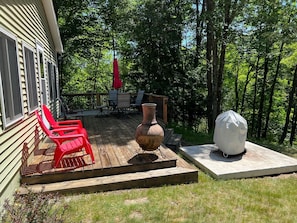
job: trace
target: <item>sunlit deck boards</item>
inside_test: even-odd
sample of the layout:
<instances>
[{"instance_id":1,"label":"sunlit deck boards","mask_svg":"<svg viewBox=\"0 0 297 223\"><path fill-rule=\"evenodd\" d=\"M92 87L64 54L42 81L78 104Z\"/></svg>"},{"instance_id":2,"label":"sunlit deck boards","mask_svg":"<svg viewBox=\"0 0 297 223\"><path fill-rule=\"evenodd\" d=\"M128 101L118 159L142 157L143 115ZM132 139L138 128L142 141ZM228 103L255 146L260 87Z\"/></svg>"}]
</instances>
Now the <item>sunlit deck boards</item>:
<instances>
[{"instance_id":1,"label":"sunlit deck boards","mask_svg":"<svg viewBox=\"0 0 297 223\"><path fill-rule=\"evenodd\" d=\"M22 177L22 183L31 184L45 184L57 182L63 182L71 180L78 180L99 177L113 177L117 175L125 178L124 174L135 174L129 176L132 183L133 177L138 179L145 173L143 172L158 170L162 181L158 183L167 182L168 184L175 183L182 183L197 182L198 178L198 174L197 169L178 156L168 148L162 145L158 151L143 153L134 139L134 135L136 128L142 119L141 115L133 114L119 117L115 116L103 116L99 117L93 116L87 116L81 117L85 127L87 129L94 154L96 163L92 165L90 157L82 153L78 153L64 158L60 168L53 169L50 162L53 158L53 152L54 146L48 140L40 145L29 165L27 169L29 174ZM182 173L178 174L176 169L175 171L167 170L169 168L183 168ZM172 182L164 180L168 172L168 177L172 178ZM160 172L162 169L166 170L165 174ZM128 179L125 188L129 187ZM134 182L131 187L137 186ZM175 173L176 178L170 174ZM149 186L149 180L145 179ZM96 187L100 191L100 187ZM155 173L149 173L154 175Z\"/></svg>"}]
</instances>

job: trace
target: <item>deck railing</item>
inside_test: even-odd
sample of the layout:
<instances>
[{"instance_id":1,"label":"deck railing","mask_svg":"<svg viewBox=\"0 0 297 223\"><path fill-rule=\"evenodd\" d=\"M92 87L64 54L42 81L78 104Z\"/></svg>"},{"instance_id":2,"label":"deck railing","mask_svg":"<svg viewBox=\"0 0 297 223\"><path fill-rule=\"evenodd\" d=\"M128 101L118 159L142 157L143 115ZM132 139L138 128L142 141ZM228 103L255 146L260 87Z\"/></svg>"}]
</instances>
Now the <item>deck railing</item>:
<instances>
[{"instance_id":1,"label":"deck railing","mask_svg":"<svg viewBox=\"0 0 297 223\"><path fill-rule=\"evenodd\" d=\"M70 108L74 110L85 109L83 110L95 109L99 106L106 104L106 100L108 95L107 93L87 92L89 93L66 93L62 94L62 96L65 101Z\"/></svg>"},{"instance_id":2,"label":"deck railing","mask_svg":"<svg viewBox=\"0 0 297 223\"><path fill-rule=\"evenodd\" d=\"M169 123L168 122L167 115L167 111L168 97L163 95L150 94L146 94L146 96L148 100L148 102L155 103L157 104L156 111L156 115L157 117L162 119L165 124Z\"/></svg>"},{"instance_id":3,"label":"deck railing","mask_svg":"<svg viewBox=\"0 0 297 223\"><path fill-rule=\"evenodd\" d=\"M84 110L95 109L103 105L107 105L108 93L89 92L87 93L67 93L62 94L63 99L64 99L69 107L74 110ZM144 97L143 102L150 102L155 103L157 104L157 108L156 113L157 117L162 119L166 125L168 121L167 116L167 111L168 97L163 95L159 95L147 93L145 93ZM130 93L131 95L132 100L136 97L137 93Z\"/></svg>"}]
</instances>

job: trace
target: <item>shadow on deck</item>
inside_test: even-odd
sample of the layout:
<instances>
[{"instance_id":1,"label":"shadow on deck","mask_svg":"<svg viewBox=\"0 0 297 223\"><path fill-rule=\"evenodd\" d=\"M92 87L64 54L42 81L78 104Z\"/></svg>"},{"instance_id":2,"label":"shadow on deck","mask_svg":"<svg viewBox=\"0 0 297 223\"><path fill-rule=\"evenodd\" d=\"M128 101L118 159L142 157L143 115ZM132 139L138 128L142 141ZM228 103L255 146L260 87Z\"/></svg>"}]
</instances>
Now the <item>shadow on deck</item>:
<instances>
[{"instance_id":1,"label":"shadow on deck","mask_svg":"<svg viewBox=\"0 0 297 223\"><path fill-rule=\"evenodd\" d=\"M135 114L120 117L110 116L81 116L85 128L87 129L95 158L95 164L91 164L91 160L88 155L81 153L72 154L71 156L65 156L58 168L54 169L52 167L54 145L46 139L38 147L35 151L34 155L23 172L22 183L27 185L29 189L35 192L52 192L69 193L107 191L122 189L151 187L165 185L198 182L198 170L194 166L189 164L170 149L162 144L159 149L152 152L143 152L139 147L134 138L136 128L142 119L141 115ZM24 188L21 188L21 192L25 193Z\"/></svg>"}]
</instances>

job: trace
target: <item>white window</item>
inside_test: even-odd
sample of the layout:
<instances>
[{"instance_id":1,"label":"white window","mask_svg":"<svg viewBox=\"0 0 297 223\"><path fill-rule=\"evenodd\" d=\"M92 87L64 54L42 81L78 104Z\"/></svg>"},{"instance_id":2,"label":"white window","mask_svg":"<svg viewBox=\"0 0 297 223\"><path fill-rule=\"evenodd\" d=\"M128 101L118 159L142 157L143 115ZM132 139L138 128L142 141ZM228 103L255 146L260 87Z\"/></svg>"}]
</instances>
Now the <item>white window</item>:
<instances>
[{"instance_id":1,"label":"white window","mask_svg":"<svg viewBox=\"0 0 297 223\"><path fill-rule=\"evenodd\" d=\"M23 107L21 95L20 78L19 67L17 55L18 55L16 37L15 37L1 29L0 30L0 85L1 107L2 115L4 126L5 127L14 123L23 117Z\"/></svg>"},{"instance_id":2,"label":"white window","mask_svg":"<svg viewBox=\"0 0 297 223\"><path fill-rule=\"evenodd\" d=\"M57 83L56 72L56 68L52 63L48 62L47 67L48 65L48 79L49 83L50 99L51 101L55 100L57 97Z\"/></svg>"},{"instance_id":3,"label":"white window","mask_svg":"<svg viewBox=\"0 0 297 223\"><path fill-rule=\"evenodd\" d=\"M39 45L38 42L36 46L37 50L37 58L38 70L40 81L39 85L41 96L41 104L48 104L47 100L48 98L48 94L46 82L45 69L46 67L44 61L44 52L43 48L40 43Z\"/></svg>"},{"instance_id":4,"label":"white window","mask_svg":"<svg viewBox=\"0 0 297 223\"><path fill-rule=\"evenodd\" d=\"M58 76L58 72L56 67L54 64L54 74L55 88L55 98L58 98L59 96L59 87L58 82L59 84L58 79L59 81Z\"/></svg>"},{"instance_id":5,"label":"white window","mask_svg":"<svg viewBox=\"0 0 297 223\"><path fill-rule=\"evenodd\" d=\"M27 92L28 96L28 100L29 110L30 112L34 110L38 107L38 103L37 86L36 79L37 81L35 69L34 63L35 65L34 58L34 54L32 48L28 47L29 46L24 45L23 49L24 55L25 68L26 80Z\"/></svg>"}]
</instances>

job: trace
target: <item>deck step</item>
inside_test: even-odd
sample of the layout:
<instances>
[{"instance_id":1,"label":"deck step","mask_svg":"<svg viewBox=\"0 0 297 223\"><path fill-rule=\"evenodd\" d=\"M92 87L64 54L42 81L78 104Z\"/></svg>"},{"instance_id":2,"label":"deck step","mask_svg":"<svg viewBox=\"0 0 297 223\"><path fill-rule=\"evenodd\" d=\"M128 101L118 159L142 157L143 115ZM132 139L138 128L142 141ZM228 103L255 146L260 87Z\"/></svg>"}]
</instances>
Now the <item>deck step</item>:
<instances>
[{"instance_id":1,"label":"deck step","mask_svg":"<svg viewBox=\"0 0 297 223\"><path fill-rule=\"evenodd\" d=\"M45 184L57 182L75 180L99 177L116 175L128 173L132 173L151 170L160 169L165 168L176 167L177 159L168 159L166 160L157 161L151 162L143 162L139 163L129 164L118 166L84 170L80 171L75 171L71 172L67 171L56 172L54 171L49 173L43 174L39 174L24 176L22 176L21 183L24 184ZM135 158L141 155L139 154L133 157ZM142 154L148 156L153 154Z\"/></svg>"},{"instance_id":2,"label":"deck step","mask_svg":"<svg viewBox=\"0 0 297 223\"><path fill-rule=\"evenodd\" d=\"M27 187L30 191L38 193L41 192L48 193L53 192L57 192L61 194L82 193L87 193L105 191L110 191L123 189L138 188L151 187L165 185L170 185L183 183L187 183L198 182L198 171L194 169L189 169L181 167L173 167L169 168L151 170L142 172L128 173L110 176L106 176L84 179L67 181L54 183L44 184L27 185L26 188L21 187L19 191L22 195L28 192Z\"/></svg>"},{"instance_id":3,"label":"deck step","mask_svg":"<svg viewBox=\"0 0 297 223\"><path fill-rule=\"evenodd\" d=\"M180 148L181 144L182 135L181 134L177 134L173 133L171 135L166 141L165 145L169 148L175 151L176 151Z\"/></svg>"},{"instance_id":4,"label":"deck step","mask_svg":"<svg viewBox=\"0 0 297 223\"><path fill-rule=\"evenodd\" d=\"M165 145L166 145L166 144L170 139L174 132L175 131L171 128L167 128L166 130L165 128L164 136L164 140L163 141Z\"/></svg>"},{"instance_id":5,"label":"deck step","mask_svg":"<svg viewBox=\"0 0 297 223\"><path fill-rule=\"evenodd\" d=\"M165 129L164 139L163 141L164 145L165 145L169 148L177 152L181 145L182 134L176 134L174 133L174 129L170 128L166 128L168 129Z\"/></svg>"}]
</instances>

